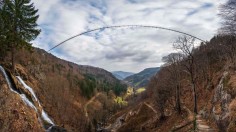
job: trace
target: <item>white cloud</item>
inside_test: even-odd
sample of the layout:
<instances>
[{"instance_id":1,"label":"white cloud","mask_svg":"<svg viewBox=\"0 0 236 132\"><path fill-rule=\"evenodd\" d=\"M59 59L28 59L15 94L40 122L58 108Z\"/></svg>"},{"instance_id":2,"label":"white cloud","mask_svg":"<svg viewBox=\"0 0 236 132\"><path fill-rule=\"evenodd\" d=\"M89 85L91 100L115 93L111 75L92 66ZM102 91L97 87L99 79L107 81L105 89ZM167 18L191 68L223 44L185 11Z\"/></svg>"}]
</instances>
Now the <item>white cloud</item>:
<instances>
[{"instance_id":1,"label":"white cloud","mask_svg":"<svg viewBox=\"0 0 236 132\"><path fill-rule=\"evenodd\" d=\"M136 24L161 26L175 29L189 33L205 40L209 40L216 32L219 25L219 20L217 13L218 5L226 0L140 0L70 0L51 0L46 2L41 0L33 0L36 6L39 10L40 17L38 21L42 30L42 32L38 39L34 41L34 46L47 50L62 41L72 36L87 30L109 25L121 25ZM68 42L52 51L53 54L57 56L74 62L80 64L96 66L112 71L119 70L137 72L145 68L158 66L163 63L161 61L161 57L173 51L171 44L179 34L161 30L140 28L132 29L123 28L121 29L108 29L81 36Z\"/></svg>"}]
</instances>

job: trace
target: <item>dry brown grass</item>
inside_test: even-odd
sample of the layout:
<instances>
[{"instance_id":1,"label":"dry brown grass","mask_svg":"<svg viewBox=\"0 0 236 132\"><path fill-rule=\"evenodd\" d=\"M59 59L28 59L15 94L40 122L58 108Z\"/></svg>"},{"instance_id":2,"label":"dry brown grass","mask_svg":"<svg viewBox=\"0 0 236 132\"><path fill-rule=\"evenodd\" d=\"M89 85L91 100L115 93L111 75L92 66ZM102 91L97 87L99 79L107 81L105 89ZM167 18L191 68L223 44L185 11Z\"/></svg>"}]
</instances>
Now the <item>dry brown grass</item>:
<instances>
[{"instance_id":1,"label":"dry brown grass","mask_svg":"<svg viewBox=\"0 0 236 132\"><path fill-rule=\"evenodd\" d=\"M236 130L236 99L232 99L234 100L230 103L229 107L230 113L230 123L228 129L229 132L235 132Z\"/></svg>"},{"instance_id":2,"label":"dry brown grass","mask_svg":"<svg viewBox=\"0 0 236 132\"><path fill-rule=\"evenodd\" d=\"M231 98L235 98L236 96L236 75L234 72L230 74L230 77L227 83L227 89L226 89L228 93L233 97Z\"/></svg>"}]
</instances>

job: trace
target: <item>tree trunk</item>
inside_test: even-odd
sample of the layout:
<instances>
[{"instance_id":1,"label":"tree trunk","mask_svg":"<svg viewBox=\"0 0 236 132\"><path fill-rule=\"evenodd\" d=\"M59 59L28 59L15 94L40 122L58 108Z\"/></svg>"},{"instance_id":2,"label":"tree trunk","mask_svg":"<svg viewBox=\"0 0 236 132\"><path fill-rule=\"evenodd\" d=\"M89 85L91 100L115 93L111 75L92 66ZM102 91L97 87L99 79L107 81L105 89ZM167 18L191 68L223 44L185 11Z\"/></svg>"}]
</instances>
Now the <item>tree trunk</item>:
<instances>
[{"instance_id":1,"label":"tree trunk","mask_svg":"<svg viewBox=\"0 0 236 132\"><path fill-rule=\"evenodd\" d=\"M198 113L197 110L197 97L195 84L196 83L192 82L193 93L194 101L194 113L197 114Z\"/></svg>"},{"instance_id":2,"label":"tree trunk","mask_svg":"<svg viewBox=\"0 0 236 132\"><path fill-rule=\"evenodd\" d=\"M164 111L161 111L160 114L160 119L162 122L165 118L165 116Z\"/></svg>"},{"instance_id":3,"label":"tree trunk","mask_svg":"<svg viewBox=\"0 0 236 132\"><path fill-rule=\"evenodd\" d=\"M179 114L181 113L181 109L180 100L180 87L181 86L177 85L176 90L176 108Z\"/></svg>"}]
</instances>

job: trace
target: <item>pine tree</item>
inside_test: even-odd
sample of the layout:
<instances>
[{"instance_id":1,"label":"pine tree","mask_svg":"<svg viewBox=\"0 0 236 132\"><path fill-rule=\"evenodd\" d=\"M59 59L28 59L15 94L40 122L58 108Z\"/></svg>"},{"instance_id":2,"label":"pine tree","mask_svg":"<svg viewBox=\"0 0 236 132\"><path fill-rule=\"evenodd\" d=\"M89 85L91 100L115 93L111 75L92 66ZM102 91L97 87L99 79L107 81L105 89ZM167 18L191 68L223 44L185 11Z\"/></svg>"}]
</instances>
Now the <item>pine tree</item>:
<instances>
[{"instance_id":1,"label":"pine tree","mask_svg":"<svg viewBox=\"0 0 236 132\"><path fill-rule=\"evenodd\" d=\"M5 45L6 39L6 30L4 29L5 25L4 27L3 14L2 10L3 6L3 0L0 0L0 60L2 61L5 56L7 50L7 46Z\"/></svg>"},{"instance_id":2,"label":"pine tree","mask_svg":"<svg viewBox=\"0 0 236 132\"><path fill-rule=\"evenodd\" d=\"M39 17L39 15L37 15L38 10L36 10L33 3L31 3L31 0L4 0L3 4L2 13L2 17L4 22L4 27L6 30L5 34L7 40L7 44L11 51L11 52L12 69L14 73L15 65L15 51L16 49L25 48L29 49L33 47L32 46L30 42L36 38L39 35L40 31L37 27L37 23L36 23Z\"/></svg>"}]
</instances>

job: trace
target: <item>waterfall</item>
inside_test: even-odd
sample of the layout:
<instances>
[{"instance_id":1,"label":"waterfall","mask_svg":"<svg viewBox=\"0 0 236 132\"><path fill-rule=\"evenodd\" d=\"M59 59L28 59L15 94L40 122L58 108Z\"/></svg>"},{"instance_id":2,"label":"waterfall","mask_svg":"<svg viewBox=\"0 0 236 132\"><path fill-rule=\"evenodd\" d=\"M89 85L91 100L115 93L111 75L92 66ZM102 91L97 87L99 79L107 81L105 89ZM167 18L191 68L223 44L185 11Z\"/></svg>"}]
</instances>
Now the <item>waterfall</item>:
<instances>
[{"instance_id":1,"label":"waterfall","mask_svg":"<svg viewBox=\"0 0 236 132\"><path fill-rule=\"evenodd\" d=\"M27 98L25 94L19 93L18 91L14 90L14 89L9 77L6 72L2 66L0 66L0 70L3 74L11 91L19 95L20 95L21 98L25 104L26 104L37 111L37 109L31 101Z\"/></svg>"},{"instance_id":2,"label":"waterfall","mask_svg":"<svg viewBox=\"0 0 236 132\"><path fill-rule=\"evenodd\" d=\"M33 95L34 99L38 102L38 100L32 88L31 88L27 85L25 83L21 78L20 76L16 76L17 78L24 87L25 88Z\"/></svg>"},{"instance_id":3,"label":"waterfall","mask_svg":"<svg viewBox=\"0 0 236 132\"><path fill-rule=\"evenodd\" d=\"M31 94L31 96L32 94L34 98L38 103L41 108L42 107L41 104L35 94L32 88L27 85L21 78L20 76L16 76L19 81L24 87L24 88L30 92ZM45 111L42 109L41 115L44 121L46 121L51 124L54 125L53 121L52 121Z\"/></svg>"},{"instance_id":4,"label":"waterfall","mask_svg":"<svg viewBox=\"0 0 236 132\"><path fill-rule=\"evenodd\" d=\"M53 125L54 125L54 124L45 111L42 109L42 114L41 114L43 119Z\"/></svg>"},{"instance_id":5,"label":"waterfall","mask_svg":"<svg viewBox=\"0 0 236 132\"><path fill-rule=\"evenodd\" d=\"M19 93L17 91L13 90L13 87L11 83L10 84L10 80L5 70L1 65L0 68L0 69L3 74L5 79L6 79L8 85L11 91L15 93Z\"/></svg>"},{"instance_id":6,"label":"waterfall","mask_svg":"<svg viewBox=\"0 0 236 132\"><path fill-rule=\"evenodd\" d=\"M37 112L38 111L34 104L27 98L25 94L19 94L24 103L31 107L32 108Z\"/></svg>"},{"instance_id":7,"label":"waterfall","mask_svg":"<svg viewBox=\"0 0 236 132\"><path fill-rule=\"evenodd\" d=\"M20 91L16 90L15 89L12 82L11 81L11 80L4 68L1 66L0 65L0 70L5 78L9 87L11 91L19 95L20 95L21 98L24 103L35 110L35 111L39 116L39 111L32 101L30 101L24 93ZM21 78L20 76L16 76L16 77L23 86L24 89L25 87L25 90L28 90L33 98L34 98L34 99L37 103L38 101L39 107L43 108L42 107L39 101L32 88L27 85ZM42 121L43 119L43 121L48 123L52 125L51 126L47 128L46 127L47 131L51 131L49 130L54 126L55 126L53 122L45 111L42 108L42 111L39 117L40 122L43 124Z\"/></svg>"}]
</instances>

